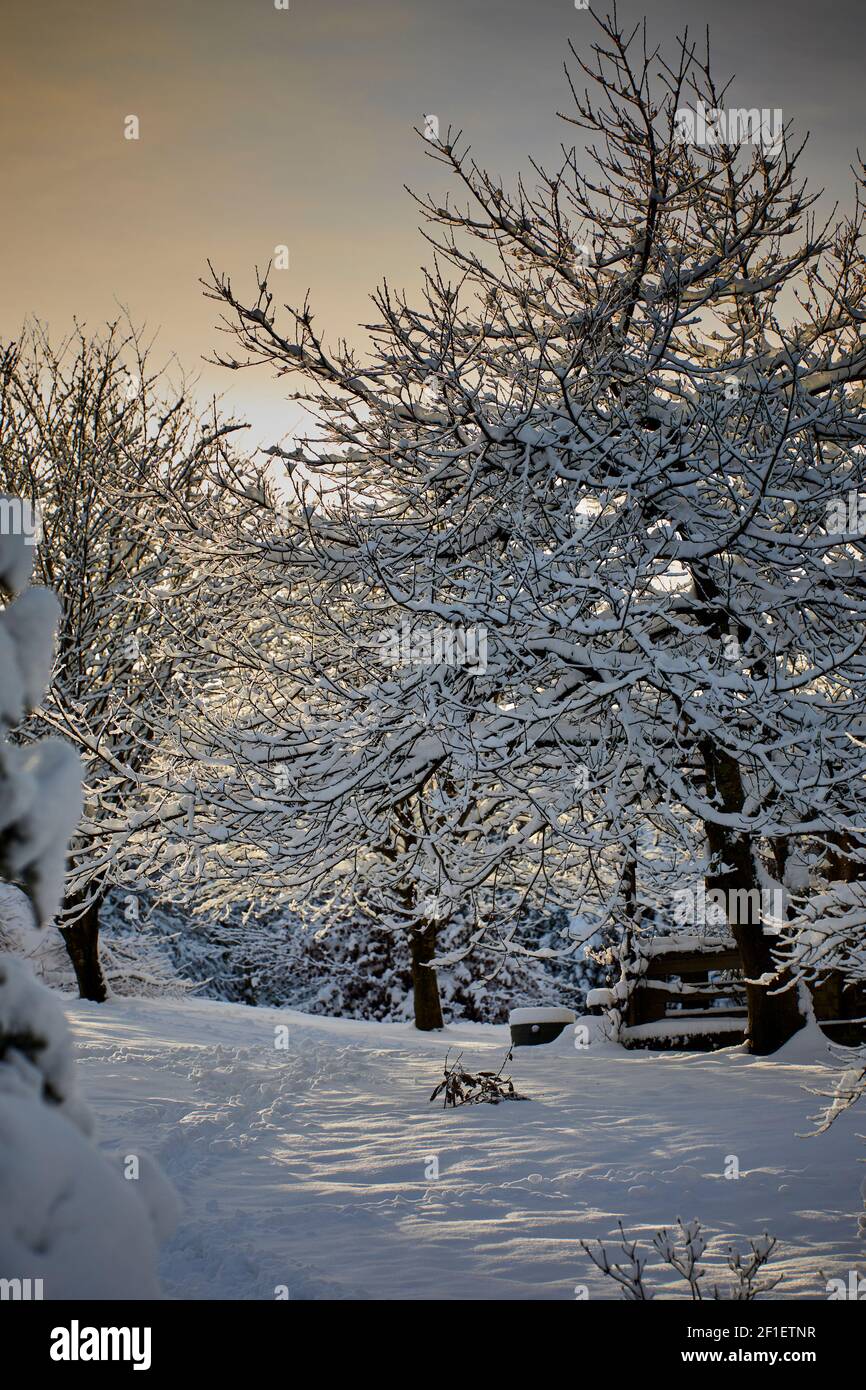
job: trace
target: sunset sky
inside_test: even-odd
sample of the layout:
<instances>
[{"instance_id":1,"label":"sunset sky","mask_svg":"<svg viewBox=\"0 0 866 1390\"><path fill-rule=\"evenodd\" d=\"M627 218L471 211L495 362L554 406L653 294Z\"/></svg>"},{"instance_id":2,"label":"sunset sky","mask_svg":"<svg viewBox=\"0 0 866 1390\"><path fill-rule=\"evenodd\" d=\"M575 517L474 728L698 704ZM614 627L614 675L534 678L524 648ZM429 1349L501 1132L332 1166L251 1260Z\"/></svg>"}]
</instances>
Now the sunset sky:
<instances>
[{"instance_id":1,"label":"sunset sky","mask_svg":"<svg viewBox=\"0 0 866 1390\"><path fill-rule=\"evenodd\" d=\"M227 391L230 405L252 420L257 440L276 439L293 421L266 369L231 375L200 360L216 345L216 306L203 298L198 283L209 256L242 289L282 242L290 247L290 269L281 273L284 299L299 302L308 288L323 331L363 340L355 325L370 318L367 294L385 274L394 286L413 286L424 251L415 208L402 185L422 190L441 179L414 131L427 111L464 130L480 163L506 176L526 166L529 153L552 164L560 138L573 139L554 114L570 100L561 70L569 38L585 52L597 33L591 17L568 0L366 0L292 0L287 12L264 0L2 0L0 67L3 190L0 337L13 337L26 314L38 315L59 335L77 317L95 328L124 304L190 372L200 372L202 394ZM686 24L696 37L709 22L717 76L737 73L731 104L776 108L812 134L802 171L846 205L851 199L849 167L859 145L866 151L862 0L822 5L803 0L626 0L619 13L629 19L649 14L651 38L669 45ZM140 119L140 140L124 139L124 117Z\"/></svg>"}]
</instances>

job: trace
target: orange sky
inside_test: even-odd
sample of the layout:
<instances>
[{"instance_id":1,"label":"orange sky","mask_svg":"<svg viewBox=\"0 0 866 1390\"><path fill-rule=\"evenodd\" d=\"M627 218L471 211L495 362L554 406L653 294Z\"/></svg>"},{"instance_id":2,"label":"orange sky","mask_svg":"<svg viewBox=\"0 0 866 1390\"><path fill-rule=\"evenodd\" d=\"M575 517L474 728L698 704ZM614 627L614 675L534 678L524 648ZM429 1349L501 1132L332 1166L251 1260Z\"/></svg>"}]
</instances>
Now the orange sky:
<instances>
[{"instance_id":1,"label":"orange sky","mask_svg":"<svg viewBox=\"0 0 866 1390\"><path fill-rule=\"evenodd\" d=\"M204 300L197 282L209 257L242 288L281 242L291 248L284 297L299 303L308 287L325 336L361 337L354 326L369 318L368 292L385 273L393 285L413 285L424 252L405 182L421 190L440 178L413 129L428 111L463 128L481 162L509 176L532 152L552 163L563 128L554 115L568 100L560 70L569 37L586 52L594 25L570 0L357 0L291 0L288 12L265 0L2 0L0 115L3 202L0 271L0 337L13 337L25 315L37 314L59 335L76 315L95 328L121 304L158 334L158 344L202 377L202 393L228 390L230 404L253 421L255 437L269 442L292 425L292 414L264 368L232 375L201 363L216 342L216 306ZM847 200L846 166L865 143L861 0L817 6L810 0L653 0L626 0L619 12L630 19L649 11L653 38L667 42L687 23L695 34L710 20L718 72L738 72L735 94L746 105L779 107L813 132L806 172ZM140 117L141 140L123 139L124 116Z\"/></svg>"}]
</instances>

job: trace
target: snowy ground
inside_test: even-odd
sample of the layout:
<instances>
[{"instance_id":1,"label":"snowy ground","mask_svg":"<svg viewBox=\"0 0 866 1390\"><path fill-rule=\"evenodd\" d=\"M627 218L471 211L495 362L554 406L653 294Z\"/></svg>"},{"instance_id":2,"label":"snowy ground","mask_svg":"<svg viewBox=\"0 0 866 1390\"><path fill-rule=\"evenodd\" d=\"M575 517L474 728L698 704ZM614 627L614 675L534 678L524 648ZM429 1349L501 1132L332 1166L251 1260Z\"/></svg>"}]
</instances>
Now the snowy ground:
<instances>
[{"instance_id":1,"label":"snowy ground","mask_svg":"<svg viewBox=\"0 0 866 1390\"><path fill-rule=\"evenodd\" d=\"M506 1027L455 1025L443 1035L420 1035L407 1025L368 1024L210 1002L121 1000L102 1006L77 1003L69 1008L81 1064L81 1081L104 1145L128 1155L144 1148L156 1156L182 1196L185 1213L162 1258L163 1287L169 1297L270 1299L279 1284L300 1299L381 1298L573 1299L580 1283L595 1297L613 1298L615 1288L592 1268L578 1241L611 1235L620 1216L630 1234L697 1216L713 1239L709 1254L719 1256L730 1241L767 1230L781 1240L776 1269L785 1279L774 1297L826 1297L825 1280L866 1268L866 1245L857 1237L864 1117L850 1112L822 1137L805 1137L818 1102L805 1088L825 1085L828 1075L815 1038L793 1043L774 1061L753 1060L734 1051L705 1055L629 1053L603 1046L576 1051L568 1032L551 1046L518 1050L510 1071L531 1101L444 1111L427 1103L448 1046L463 1048L465 1065L498 1065L508 1044ZM743 1174L737 1181L723 1177L727 1156L736 1154ZM275 1048L277 1025L289 1025L289 1050ZM439 1179L425 1177L432 1155L439 1157Z\"/></svg>"}]
</instances>

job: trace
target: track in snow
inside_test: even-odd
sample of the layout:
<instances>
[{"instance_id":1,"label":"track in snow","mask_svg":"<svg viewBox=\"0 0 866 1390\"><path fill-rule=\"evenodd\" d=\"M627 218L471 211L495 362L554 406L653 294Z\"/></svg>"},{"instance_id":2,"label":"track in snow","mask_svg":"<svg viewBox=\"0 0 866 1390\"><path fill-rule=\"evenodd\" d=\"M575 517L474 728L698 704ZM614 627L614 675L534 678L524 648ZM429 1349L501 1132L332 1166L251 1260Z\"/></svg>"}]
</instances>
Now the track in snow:
<instances>
[{"instance_id":1,"label":"track in snow","mask_svg":"<svg viewBox=\"0 0 866 1390\"><path fill-rule=\"evenodd\" d=\"M805 1137L818 1102L805 1088L827 1086L829 1061L813 1037L794 1042L773 1062L749 1058L734 1051L705 1055L629 1053L607 1047L576 1051L567 1032L552 1046L518 1050L509 1071L530 1101L445 1111L428 1103L448 1047L463 1049L465 1064L498 1065L509 1042L505 1026L454 1025L440 1035L420 1035L408 1025L363 1023L197 1000L118 1000L103 1006L76 1003L68 1008L79 1051L83 1087L95 1114L101 1143L124 1154L144 1148L156 1156L184 1200L184 1216L162 1259L163 1290L172 1298L272 1299L282 1284L295 1299L573 1299L580 1284L594 1297L615 1298L617 1290L592 1267L578 1242L611 1235L620 1217L629 1235L697 1216L712 1239L708 1260L721 1260L727 1245L767 1230L781 1241L774 1267L785 1279L773 1297L826 1298L825 1280L865 1266L866 1250L858 1235L863 1124L856 1112L842 1116L826 1136ZM727 1156L736 1154L743 1175L736 1181L723 1177ZM289 1050L274 1047L277 1026L289 1027ZM439 1179L424 1176L438 1158Z\"/></svg>"}]
</instances>

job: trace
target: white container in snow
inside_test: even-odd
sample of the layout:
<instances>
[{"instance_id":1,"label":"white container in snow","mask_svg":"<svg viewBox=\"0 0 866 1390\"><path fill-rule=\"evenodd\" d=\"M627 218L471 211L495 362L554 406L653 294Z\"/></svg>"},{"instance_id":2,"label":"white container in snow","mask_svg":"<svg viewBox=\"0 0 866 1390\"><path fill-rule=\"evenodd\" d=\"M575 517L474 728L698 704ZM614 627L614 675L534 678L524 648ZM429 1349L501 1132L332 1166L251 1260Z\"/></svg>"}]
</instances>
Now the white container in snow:
<instances>
[{"instance_id":1,"label":"white container in snow","mask_svg":"<svg viewBox=\"0 0 866 1390\"><path fill-rule=\"evenodd\" d=\"M509 1022L513 1046L537 1045L550 1042L560 1035L566 1026L575 1022L576 1016L572 1010L562 1007L523 1007L512 1010L509 1015Z\"/></svg>"},{"instance_id":2,"label":"white container in snow","mask_svg":"<svg viewBox=\"0 0 866 1390\"><path fill-rule=\"evenodd\" d=\"M613 1006L615 998L613 990L607 988L599 987L589 991L586 996L585 1003L587 1008L609 1008Z\"/></svg>"}]
</instances>

